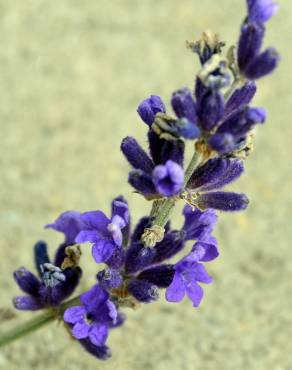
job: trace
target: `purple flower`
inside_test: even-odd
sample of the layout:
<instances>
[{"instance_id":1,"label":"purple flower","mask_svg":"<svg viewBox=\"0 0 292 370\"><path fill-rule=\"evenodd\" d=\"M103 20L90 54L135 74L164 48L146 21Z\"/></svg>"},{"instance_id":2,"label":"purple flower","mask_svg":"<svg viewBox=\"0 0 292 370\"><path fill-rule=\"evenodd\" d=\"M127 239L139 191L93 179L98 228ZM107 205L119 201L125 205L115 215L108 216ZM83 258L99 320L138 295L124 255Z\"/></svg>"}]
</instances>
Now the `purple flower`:
<instances>
[{"instance_id":1,"label":"purple flower","mask_svg":"<svg viewBox=\"0 0 292 370\"><path fill-rule=\"evenodd\" d=\"M130 274L132 274L142 270L146 267L154 263L154 259L156 254L156 250L154 248L146 247L139 241L132 243L128 249L126 254L125 265L125 271Z\"/></svg>"},{"instance_id":2,"label":"purple flower","mask_svg":"<svg viewBox=\"0 0 292 370\"><path fill-rule=\"evenodd\" d=\"M178 184L179 178L183 176L183 170L182 170L184 154L184 142L180 140L166 141L168 140L160 139L151 129L148 136L149 138L150 151L152 160L140 146L134 138L128 137L123 140L121 145L121 149L128 161L136 170L129 172L129 183L140 193L147 197L153 197L170 196L174 195L173 191L177 192L179 188ZM161 188L156 184L162 180L161 176L167 181L166 177L170 179L173 188L168 187L165 191L164 187L160 193Z\"/></svg>"},{"instance_id":3,"label":"purple flower","mask_svg":"<svg viewBox=\"0 0 292 370\"><path fill-rule=\"evenodd\" d=\"M177 135L183 137L187 139L195 139L199 137L201 133L199 128L197 124L198 119L196 105L191 92L188 88L184 88L173 93L172 96L171 103L174 111L179 119L176 125L177 131Z\"/></svg>"},{"instance_id":4,"label":"purple flower","mask_svg":"<svg viewBox=\"0 0 292 370\"><path fill-rule=\"evenodd\" d=\"M128 290L134 298L140 302L147 303L149 303L158 299L159 297L158 287L155 285L146 280L142 280L135 279L131 280L128 286Z\"/></svg>"},{"instance_id":5,"label":"purple flower","mask_svg":"<svg viewBox=\"0 0 292 370\"><path fill-rule=\"evenodd\" d=\"M108 292L104 291L98 284L80 296L81 306L69 307L64 314L64 321L72 325L72 335L79 340L88 338L92 344L98 347L104 346L107 339L110 327L116 323L117 319L117 310L114 304L109 299Z\"/></svg>"},{"instance_id":6,"label":"purple flower","mask_svg":"<svg viewBox=\"0 0 292 370\"><path fill-rule=\"evenodd\" d=\"M155 253L154 260L153 258L153 263L159 263L166 260L171 258L177 254L184 248L185 244L185 234L184 230L179 231L173 230L168 230L170 231L166 231L165 235L162 241L157 243L154 248L152 248Z\"/></svg>"},{"instance_id":7,"label":"purple flower","mask_svg":"<svg viewBox=\"0 0 292 370\"><path fill-rule=\"evenodd\" d=\"M184 258L174 265L175 273L172 282L169 286L166 291L166 297L167 301L172 302L178 302L182 300L187 293L188 298L193 302L193 306L198 307L203 297L203 291L202 287L197 283L200 282L208 284L212 282L212 278L208 274L203 264L199 263L201 257L201 253L191 252L188 256Z\"/></svg>"},{"instance_id":8,"label":"purple flower","mask_svg":"<svg viewBox=\"0 0 292 370\"><path fill-rule=\"evenodd\" d=\"M277 66L279 61L279 56L277 51L273 48L268 48L263 52L255 57L247 66L245 70L245 76L250 79L253 80L258 79L272 73Z\"/></svg>"},{"instance_id":9,"label":"purple flower","mask_svg":"<svg viewBox=\"0 0 292 370\"><path fill-rule=\"evenodd\" d=\"M38 277L23 267L22 267L14 272L14 278L20 289L27 295L15 297L13 301L15 308L21 310L37 310L48 307L55 307L59 306L61 302L67 298L72 294L79 283L81 275L81 269L78 267L67 268L61 271L60 264L52 264L48 256L46 243L42 242L37 242L34 249L36 266L40 277ZM59 248L63 250L63 245ZM56 256L58 255L59 251L58 249Z\"/></svg>"},{"instance_id":10,"label":"purple flower","mask_svg":"<svg viewBox=\"0 0 292 370\"><path fill-rule=\"evenodd\" d=\"M266 119L266 114L264 109L260 108L253 108L245 107L235 111L224 120L219 127L214 135L209 139L208 143L211 148L222 154L228 153L237 149L241 146L242 143L245 139L247 134L258 124L263 124Z\"/></svg>"},{"instance_id":11,"label":"purple flower","mask_svg":"<svg viewBox=\"0 0 292 370\"><path fill-rule=\"evenodd\" d=\"M161 137L151 129L148 132L148 137L149 149L151 157L155 165L164 164L168 160L172 160L181 165L183 165L184 156L184 152L185 146L183 141L178 139L174 140L167 140Z\"/></svg>"},{"instance_id":12,"label":"purple flower","mask_svg":"<svg viewBox=\"0 0 292 370\"><path fill-rule=\"evenodd\" d=\"M217 189L220 189L233 182L243 174L244 170L243 161L239 159L219 158L214 158L209 160L203 165L196 169L192 175L187 185L187 188L192 189L196 189L197 192L205 191L209 191Z\"/></svg>"},{"instance_id":13,"label":"purple flower","mask_svg":"<svg viewBox=\"0 0 292 370\"><path fill-rule=\"evenodd\" d=\"M98 280L100 285L106 290L115 289L119 287L122 283L123 281L122 276L119 270L109 269L111 268L105 268L105 269L98 272L97 277Z\"/></svg>"},{"instance_id":14,"label":"purple flower","mask_svg":"<svg viewBox=\"0 0 292 370\"><path fill-rule=\"evenodd\" d=\"M167 264L164 264L152 267L151 267L142 271L137 277L137 279L140 279L148 282L160 288L167 288L171 283L173 279L175 271L173 265Z\"/></svg>"},{"instance_id":15,"label":"purple flower","mask_svg":"<svg viewBox=\"0 0 292 370\"><path fill-rule=\"evenodd\" d=\"M185 118L191 122L195 124L197 123L197 116L196 105L194 100L192 96L192 92L187 88L184 88L173 93L171 101L172 107L178 118Z\"/></svg>"},{"instance_id":16,"label":"purple flower","mask_svg":"<svg viewBox=\"0 0 292 370\"><path fill-rule=\"evenodd\" d=\"M218 91L212 92L214 91L208 91L200 100L198 106L198 113L200 125L203 130L210 131L218 124L224 113L224 98L222 94Z\"/></svg>"},{"instance_id":17,"label":"purple flower","mask_svg":"<svg viewBox=\"0 0 292 370\"><path fill-rule=\"evenodd\" d=\"M49 228L51 228L57 231L64 233L65 237L65 244L70 245L76 244L75 243L75 239L79 232L83 229L84 225L84 224L81 218L81 214L79 212L75 211L67 211L63 213L55 220L55 222L51 224L48 224L44 227Z\"/></svg>"},{"instance_id":18,"label":"purple flower","mask_svg":"<svg viewBox=\"0 0 292 370\"><path fill-rule=\"evenodd\" d=\"M190 255L194 256L196 258L200 261L206 262L211 261L218 257L219 255L218 247L216 238L210 235L208 235L204 240L200 240L195 243L191 251Z\"/></svg>"},{"instance_id":19,"label":"purple flower","mask_svg":"<svg viewBox=\"0 0 292 370\"><path fill-rule=\"evenodd\" d=\"M272 73L277 66L279 61L279 56L275 49L271 48L266 49L264 52L260 52L263 41L265 30L264 23L277 12L278 6L273 0L247 0L249 16L242 26L239 41L237 55L239 69L245 77L251 80L255 80Z\"/></svg>"},{"instance_id":20,"label":"purple flower","mask_svg":"<svg viewBox=\"0 0 292 370\"><path fill-rule=\"evenodd\" d=\"M155 165L148 155L141 147L138 143L135 138L131 137L128 136L122 140L121 146L121 150L133 168L140 170L146 173L151 173Z\"/></svg>"},{"instance_id":21,"label":"purple flower","mask_svg":"<svg viewBox=\"0 0 292 370\"><path fill-rule=\"evenodd\" d=\"M123 240L122 228L125 228L129 221L128 209L126 203L124 203L124 207L122 207L123 213L120 213L121 209L121 205L117 208L113 208L112 218L110 220L102 211L94 211L86 212L81 215L81 218L85 225L82 231L76 236L76 243L81 243L88 242L93 243L92 250L93 257L97 263L108 261L112 256L116 250L121 248Z\"/></svg>"},{"instance_id":22,"label":"purple flower","mask_svg":"<svg viewBox=\"0 0 292 370\"><path fill-rule=\"evenodd\" d=\"M279 8L279 5L272 0L247 0L248 11L248 15L249 19L251 22L260 23L264 23L268 21L271 17L275 15Z\"/></svg>"},{"instance_id":23,"label":"purple flower","mask_svg":"<svg viewBox=\"0 0 292 370\"><path fill-rule=\"evenodd\" d=\"M252 100L255 95L257 89L256 84L252 81L250 81L246 83L241 87L235 90L228 100L226 104L224 115L224 120L229 116L236 111L240 110L244 107L248 105Z\"/></svg>"},{"instance_id":24,"label":"purple flower","mask_svg":"<svg viewBox=\"0 0 292 370\"><path fill-rule=\"evenodd\" d=\"M242 193L241 194L230 192L212 192L206 193L200 195L196 201L199 208L204 209L211 208L223 211L239 211L244 210L248 207L249 201L246 195Z\"/></svg>"},{"instance_id":25,"label":"purple flower","mask_svg":"<svg viewBox=\"0 0 292 370\"><path fill-rule=\"evenodd\" d=\"M196 196L192 199L192 204L203 210L209 208L225 211L237 211L246 209L248 205L248 198L243 194L232 193L230 192L218 191L214 192L214 190L220 189L224 187L228 184L234 181L243 173L244 169L242 160L225 158L215 158L209 160L202 166L197 169L192 175L187 185L187 189Z\"/></svg>"},{"instance_id":26,"label":"purple flower","mask_svg":"<svg viewBox=\"0 0 292 370\"><path fill-rule=\"evenodd\" d=\"M141 118L147 125L151 126L155 119L155 115L160 112L166 113L165 112L165 106L162 100L159 96L153 95L150 96L150 97L141 102L139 106L138 107L137 111Z\"/></svg>"},{"instance_id":27,"label":"purple flower","mask_svg":"<svg viewBox=\"0 0 292 370\"><path fill-rule=\"evenodd\" d=\"M181 166L174 162L170 160L163 165L156 166L153 172L153 182L155 186L158 193L167 197L172 196L178 194L182 190L184 182L184 172Z\"/></svg>"},{"instance_id":28,"label":"purple flower","mask_svg":"<svg viewBox=\"0 0 292 370\"><path fill-rule=\"evenodd\" d=\"M204 240L210 236L214 228L218 218L214 210L210 209L203 211L197 208L192 207L187 204L184 208L183 213L185 220L183 227L185 234L185 240Z\"/></svg>"}]
</instances>

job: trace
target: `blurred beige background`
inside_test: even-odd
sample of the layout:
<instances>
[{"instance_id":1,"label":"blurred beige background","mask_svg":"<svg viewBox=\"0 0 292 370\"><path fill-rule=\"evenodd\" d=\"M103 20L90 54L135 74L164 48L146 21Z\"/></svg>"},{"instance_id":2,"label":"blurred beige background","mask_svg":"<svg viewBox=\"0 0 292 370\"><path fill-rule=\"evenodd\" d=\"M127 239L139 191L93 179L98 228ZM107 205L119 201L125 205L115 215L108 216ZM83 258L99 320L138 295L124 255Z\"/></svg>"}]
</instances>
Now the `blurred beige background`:
<instances>
[{"instance_id":1,"label":"blurred beige background","mask_svg":"<svg viewBox=\"0 0 292 370\"><path fill-rule=\"evenodd\" d=\"M128 167L119 150L120 139L129 134L136 136L145 144L146 129L135 112L138 103L152 93L160 94L167 102L173 89L192 85L198 64L193 55L185 49L185 40L195 40L206 27L218 31L227 42L232 43L237 40L239 25L245 14L244 0L147 0L141 1L69 0L55 1L33 0L0 1L0 111L1 133L0 160L0 274L1 308L9 307L11 298L19 292L12 279L12 270L22 265L33 268L31 245L38 239L46 239L53 248L62 240L61 235L43 229L43 225L53 220L61 212L68 209L82 210L101 209L108 211L110 199L119 194L124 194L130 202L134 220L148 212L149 205L132 192L126 182ZM292 152L291 92L292 36L291 30L292 2L282 0L280 13L269 23L266 44L277 46L282 56L280 68L273 76L261 81L256 104L266 107L269 113L268 123L258 130L255 151L247 163L246 174L233 188L248 193L252 204L244 214L222 215L216 233L220 241L221 257L207 266L216 281L205 289L205 298L200 309L194 309L188 300L178 305L165 303L163 299L136 312L127 312L129 318L124 327L111 333L109 342L114 358L102 364L82 351L78 344L70 341L61 326L53 324L0 351L0 369L27 369L78 370L82 369L127 370L145 369L150 370L292 370L292 255L292 192L291 160ZM96 269L88 249L83 264L87 271L81 287L85 289L92 281ZM16 319L0 324L0 332L29 318L31 314L23 313Z\"/></svg>"}]
</instances>

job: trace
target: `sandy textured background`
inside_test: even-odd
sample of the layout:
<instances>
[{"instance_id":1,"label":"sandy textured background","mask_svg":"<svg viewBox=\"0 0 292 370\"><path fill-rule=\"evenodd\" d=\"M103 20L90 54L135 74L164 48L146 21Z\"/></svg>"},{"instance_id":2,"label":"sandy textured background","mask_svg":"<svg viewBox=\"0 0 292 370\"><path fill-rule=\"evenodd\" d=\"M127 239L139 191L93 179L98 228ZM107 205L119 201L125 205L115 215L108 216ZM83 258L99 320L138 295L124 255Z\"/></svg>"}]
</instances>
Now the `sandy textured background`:
<instances>
[{"instance_id":1,"label":"sandy textured background","mask_svg":"<svg viewBox=\"0 0 292 370\"><path fill-rule=\"evenodd\" d=\"M13 269L21 265L32 267L31 245L39 238L47 239L53 248L61 240L61 236L42 229L44 224L51 221L62 211L69 209L85 210L98 208L108 210L110 199L121 193L128 197L135 220L146 212L150 206L132 193L126 182L128 168L119 151L119 143L129 132L144 142L146 130L135 112L138 103L151 93L158 93L167 101L173 89L187 85L191 87L198 64L184 46L184 41L197 38L203 29L210 28L219 31L226 41L233 42L237 39L239 23L244 15L244 0L159 0L136 1L76 0L49 1L39 0L0 0L0 113L1 127L0 226L1 308L9 306L11 297L19 292L11 277ZM78 370L82 369L127 370L145 369L150 370L292 370L292 302L291 219L292 194L291 159L292 153L291 102L291 44L291 2L282 0L280 14L270 22L266 42L278 47L283 59L279 70L271 78L261 81L257 104L269 108L268 124L257 132L256 150L247 165L246 175L233 187L248 194L252 202L246 213L222 216L216 232L220 241L221 257L208 266L215 279L214 285L205 288L206 296L200 309L194 309L188 301L178 305L159 302L128 314L129 318L123 329L112 332L109 342L114 354L113 359L102 364L82 351L76 343L70 342L62 328L52 325L0 351L0 369L27 369ZM93 280L95 265L84 258L87 272L81 288L85 288ZM1 323L0 331L28 318L30 314L25 313L9 323Z\"/></svg>"}]
</instances>

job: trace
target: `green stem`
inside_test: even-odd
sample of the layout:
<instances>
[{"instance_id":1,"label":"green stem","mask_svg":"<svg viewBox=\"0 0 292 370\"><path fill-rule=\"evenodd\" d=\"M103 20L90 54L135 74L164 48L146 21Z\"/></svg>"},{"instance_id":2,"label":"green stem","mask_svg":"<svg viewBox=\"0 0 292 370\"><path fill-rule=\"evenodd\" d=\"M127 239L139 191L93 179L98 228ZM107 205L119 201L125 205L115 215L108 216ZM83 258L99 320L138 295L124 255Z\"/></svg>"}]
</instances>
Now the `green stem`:
<instances>
[{"instance_id":1,"label":"green stem","mask_svg":"<svg viewBox=\"0 0 292 370\"><path fill-rule=\"evenodd\" d=\"M39 329L49 323L59 318L61 318L65 310L69 307L76 305L78 305L80 301L78 296L64 303L57 309L51 309L46 311L42 314L24 323L19 325L15 328L3 334L0 334L0 348L22 337L27 335L32 332Z\"/></svg>"},{"instance_id":2,"label":"green stem","mask_svg":"<svg viewBox=\"0 0 292 370\"><path fill-rule=\"evenodd\" d=\"M51 313L53 312L48 311L43 314L28 321L20 325L8 332L1 335L0 338L0 347L4 346L10 343L11 342L16 340L34 331L51 322L55 319L55 316Z\"/></svg>"},{"instance_id":3,"label":"green stem","mask_svg":"<svg viewBox=\"0 0 292 370\"><path fill-rule=\"evenodd\" d=\"M185 174L185 178L184 185L186 186L195 169L197 168L200 163L202 159L201 155L199 152L195 151L191 160L186 170Z\"/></svg>"},{"instance_id":4,"label":"green stem","mask_svg":"<svg viewBox=\"0 0 292 370\"><path fill-rule=\"evenodd\" d=\"M157 215L153 221L153 225L158 225L156 226L164 227L168 220L170 213L174 206L176 201L174 198L168 198L162 205Z\"/></svg>"}]
</instances>

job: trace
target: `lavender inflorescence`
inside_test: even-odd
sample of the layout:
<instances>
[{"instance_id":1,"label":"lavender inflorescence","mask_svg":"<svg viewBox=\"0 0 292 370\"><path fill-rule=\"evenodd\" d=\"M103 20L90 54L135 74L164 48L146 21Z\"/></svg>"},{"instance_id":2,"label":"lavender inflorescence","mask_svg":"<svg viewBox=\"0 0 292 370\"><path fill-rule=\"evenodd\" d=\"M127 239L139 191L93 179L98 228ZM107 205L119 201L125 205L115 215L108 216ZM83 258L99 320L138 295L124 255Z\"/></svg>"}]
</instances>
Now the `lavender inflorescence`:
<instances>
[{"instance_id":1,"label":"lavender inflorescence","mask_svg":"<svg viewBox=\"0 0 292 370\"><path fill-rule=\"evenodd\" d=\"M133 137L126 137L121 144L121 150L132 168L128 180L131 186L147 200L152 202L151 215L142 217L131 233L131 220L127 202L121 195L112 201L110 218L99 210L82 213L74 211L63 212L55 222L46 226L64 234L64 243L58 248L53 262L49 259L46 243L38 242L34 247L35 262L39 277L22 267L14 273L15 280L25 295L14 298L14 306L20 310L50 309L58 316L63 315L63 322L70 330L73 337L90 353L100 359L106 359L111 355L106 343L109 331L123 324L126 316L119 310L124 307L133 307L158 300L160 291L164 290L167 302L180 302L186 295L195 308L199 306L203 297L202 284L210 284L212 280L205 267L205 263L214 260L219 255L217 241L212 233L218 218L216 211L240 211L246 209L248 202L246 195L225 191L226 186L239 178L244 173L244 161L251 152L255 125L265 123L266 114L264 109L249 106L256 92L256 80L271 73L278 64L279 56L272 47L261 52L266 22L277 12L277 5L271 0L247 0L248 14L242 25L237 47L231 47L224 57L223 52L225 44L213 33L206 31L198 42L188 43L188 48L198 55L202 67L196 77L194 89L182 88L172 94L171 103L175 115L166 112L165 104L159 96L152 95L140 103L137 112L146 125L149 148L148 154ZM98 264L103 264L103 269L97 273L95 285L79 296L79 304L60 311L63 301L73 293L80 280L82 273L79 263L81 252L79 244L91 243L93 260ZM179 230L173 229L168 219L171 210L178 201L185 202L183 210L184 222ZM184 154L187 141L194 145L194 160L186 169ZM183 254L189 241L193 242L191 250Z\"/></svg>"}]
</instances>

